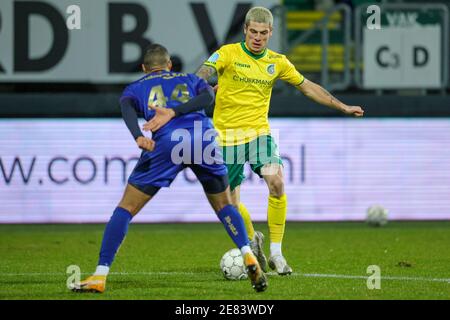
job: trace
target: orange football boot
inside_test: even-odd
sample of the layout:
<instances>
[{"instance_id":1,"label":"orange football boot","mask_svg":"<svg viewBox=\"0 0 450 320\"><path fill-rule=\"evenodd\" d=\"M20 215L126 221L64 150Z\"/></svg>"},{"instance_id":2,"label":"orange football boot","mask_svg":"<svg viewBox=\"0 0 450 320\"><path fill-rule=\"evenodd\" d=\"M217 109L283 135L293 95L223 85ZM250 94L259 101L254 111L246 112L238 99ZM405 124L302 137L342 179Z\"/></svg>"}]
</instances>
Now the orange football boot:
<instances>
[{"instance_id":1,"label":"orange football boot","mask_svg":"<svg viewBox=\"0 0 450 320\"><path fill-rule=\"evenodd\" d=\"M257 259L253 253L246 253L244 257L244 263L246 267L249 278L251 280L252 286L257 292L261 292L266 290L268 285L266 277L259 264Z\"/></svg>"},{"instance_id":2,"label":"orange football boot","mask_svg":"<svg viewBox=\"0 0 450 320\"><path fill-rule=\"evenodd\" d=\"M94 275L78 283L73 284L71 290L75 292L85 292L102 293L105 291L106 281L106 276Z\"/></svg>"}]
</instances>

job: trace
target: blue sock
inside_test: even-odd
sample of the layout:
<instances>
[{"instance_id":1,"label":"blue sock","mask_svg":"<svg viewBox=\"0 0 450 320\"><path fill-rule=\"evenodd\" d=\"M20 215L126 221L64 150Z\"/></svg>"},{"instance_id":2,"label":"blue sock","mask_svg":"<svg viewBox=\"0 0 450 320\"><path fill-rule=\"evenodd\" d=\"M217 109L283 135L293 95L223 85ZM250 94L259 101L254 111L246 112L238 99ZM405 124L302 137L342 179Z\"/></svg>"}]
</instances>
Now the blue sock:
<instances>
[{"instance_id":1,"label":"blue sock","mask_svg":"<svg viewBox=\"0 0 450 320\"><path fill-rule=\"evenodd\" d=\"M131 213L124 209L119 207L117 207L114 211L105 229L103 237L102 244L100 252L98 265L111 266L117 251L127 233L129 224L132 218Z\"/></svg>"},{"instance_id":2,"label":"blue sock","mask_svg":"<svg viewBox=\"0 0 450 320\"><path fill-rule=\"evenodd\" d=\"M235 207L231 205L227 205L218 212L217 215L227 231L229 235L238 248L240 249L244 246L249 244L248 236L245 227L244 222L241 216Z\"/></svg>"}]
</instances>

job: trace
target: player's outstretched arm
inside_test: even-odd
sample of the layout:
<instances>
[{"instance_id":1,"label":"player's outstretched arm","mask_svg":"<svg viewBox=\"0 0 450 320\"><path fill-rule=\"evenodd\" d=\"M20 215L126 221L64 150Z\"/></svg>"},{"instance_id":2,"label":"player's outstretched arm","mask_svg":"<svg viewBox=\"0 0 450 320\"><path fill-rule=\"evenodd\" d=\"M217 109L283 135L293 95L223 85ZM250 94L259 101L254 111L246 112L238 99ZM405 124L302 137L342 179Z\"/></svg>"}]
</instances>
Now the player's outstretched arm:
<instances>
[{"instance_id":1,"label":"player's outstretched arm","mask_svg":"<svg viewBox=\"0 0 450 320\"><path fill-rule=\"evenodd\" d=\"M305 78L302 84L296 87L299 90L306 96L316 102L323 105L333 108L342 112L348 115L351 115L357 117L362 117L365 111L359 106L350 106L343 103L333 96L325 89L319 85Z\"/></svg>"}]
</instances>

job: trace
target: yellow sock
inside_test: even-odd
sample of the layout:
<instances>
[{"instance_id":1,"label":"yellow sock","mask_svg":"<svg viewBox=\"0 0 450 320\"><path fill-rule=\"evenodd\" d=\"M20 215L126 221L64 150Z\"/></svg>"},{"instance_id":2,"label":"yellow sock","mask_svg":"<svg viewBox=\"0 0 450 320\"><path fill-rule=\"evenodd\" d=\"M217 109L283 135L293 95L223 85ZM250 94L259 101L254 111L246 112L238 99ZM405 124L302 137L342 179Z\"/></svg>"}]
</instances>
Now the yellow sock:
<instances>
[{"instance_id":1,"label":"yellow sock","mask_svg":"<svg viewBox=\"0 0 450 320\"><path fill-rule=\"evenodd\" d=\"M253 225L251 220L250 215L247 209L242 202L239 205L239 211L244 221L245 226L247 231L249 240L252 240L254 236L255 233Z\"/></svg>"},{"instance_id":2,"label":"yellow sock","mask_svg":"<svg viewBox=\"0 0 450 320\"><path fill-rule=\"evenodd\" d=\"M287 197L285 193L282 197L278 198L269 195L268 204L268 222L270 238L270 243L281 243L283 239L286 219L287 211Z\"/></svg>"}]
</instances>

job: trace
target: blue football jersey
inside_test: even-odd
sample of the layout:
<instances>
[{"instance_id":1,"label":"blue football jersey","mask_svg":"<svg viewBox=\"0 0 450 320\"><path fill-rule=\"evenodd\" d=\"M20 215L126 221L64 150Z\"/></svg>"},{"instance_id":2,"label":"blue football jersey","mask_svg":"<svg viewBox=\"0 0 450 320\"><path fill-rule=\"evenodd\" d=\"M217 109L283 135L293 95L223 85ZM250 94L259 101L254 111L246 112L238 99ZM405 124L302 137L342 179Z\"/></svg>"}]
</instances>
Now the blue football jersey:
<instances>
[{"instance_id":1,"label":"blue football jersey","mask_svg":"<svg viewBox=\"0 0 450 320\"><path fill-rule=\"evenodd\" d=\"M127 182L145 193L148 187L168 187L176 177L178 173L188 166L191 167L200 181L209 181L214 177L227 175L227 168L223 162L222 156L213 136L205 133L214 127L203 110L182 115L174 118L154 133L152 138L157 142L155 148L152 152L143 151ZM137 112L142 113L147 121L153 117L155 112L148 107L149 103L163 107L172 108L191 99L207 88L206 81L192 74L178 73L162 71L164 72L148 74L126 87L120 99L132 98L136 103ZM171 133L178 129L186 129L189 134L189 140L185 141L185 136L182 140L172 139ZM184 145L184 141L188 149L173 153L174 149ZM202 130L198 130L200 124Z\"/></svg>"},{"instance_id":2,"label":"blue football jersey","mask_svg":"<svg viewBox=\"0 0 450 320\"><path fill-rule=\"evenodd\" d=\"M173 108L180 104L184 103L196 96L208 86L205 80L195 75L191 74L164 71L160 72L147 74L140 79L132 83L126 87L120 99L131 98L136 102L137 112L143 114L144 118L148 121L154 116L155 112L148 107L151 104L157 105L161 107ZM212 128L212 124L206 116L203 110L183 115L174 118L161 128L153 135L154 139L161 135L171 132L176 129L183 128L189 129L194 127L194 121L202 121L203 129Z\"/></svg>"}]
</instances>

